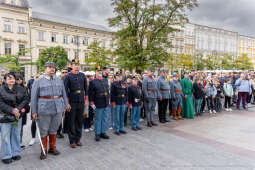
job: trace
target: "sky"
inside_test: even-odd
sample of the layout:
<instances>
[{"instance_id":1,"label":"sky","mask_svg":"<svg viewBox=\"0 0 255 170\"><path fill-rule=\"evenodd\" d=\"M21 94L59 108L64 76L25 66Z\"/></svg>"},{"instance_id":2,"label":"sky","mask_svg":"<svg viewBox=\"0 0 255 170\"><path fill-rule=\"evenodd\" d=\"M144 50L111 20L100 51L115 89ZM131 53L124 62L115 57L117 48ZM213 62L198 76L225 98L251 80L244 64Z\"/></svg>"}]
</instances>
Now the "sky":
<instances>
[{"instance_id":1,"label":"sky","mask_svg":"<svg viewBox=\"0 0 255 170\"><path fill-rule=\"evenodd\" d=\"M221 28L237 32L242 35L252 36L255 37L255 24L254 20L255 16L255 0L199 0L199 6L194 9L188 13L189 18L191 23L193 23L205 25L218 28ZM29 0L29 2L32 7L34 11L76 19L96 24L103 25L109 28L108 25L107 18L114 16L113 11L111 4L111 0Z\"/></svg>"}]
</instances>

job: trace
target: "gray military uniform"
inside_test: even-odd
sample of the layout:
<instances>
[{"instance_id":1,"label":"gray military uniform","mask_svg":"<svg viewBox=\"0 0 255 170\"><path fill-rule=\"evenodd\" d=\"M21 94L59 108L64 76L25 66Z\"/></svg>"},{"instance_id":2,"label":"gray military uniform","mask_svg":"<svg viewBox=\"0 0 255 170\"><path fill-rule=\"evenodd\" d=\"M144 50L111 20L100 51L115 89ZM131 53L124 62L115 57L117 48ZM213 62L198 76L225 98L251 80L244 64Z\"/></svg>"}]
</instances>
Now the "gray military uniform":
<instances>
[{"instance_id":1,"label":"gray military uniform","mask_svg":"<svg viewBox=\"0 0 255 170\"><path fill-rule=\"evenodd\" d=\"M61 122L62 116L63 113L66 108L67 110L67 98L63 82L60 78L54 77L50 77L46 75L45 75L40 78L36 80L33 84L31 95L31 110L32 114L37 112L38 116L38 123L41 135L41 137L47 136L50 134L56 134L57 131Z\"/></svg>"},{"instance_id":2,"label":"gray military uniform","mask_svg":"<svg viewBox=\"0 0 255 170\"><path fill-rule=\"evenodd\" d=\"M159 91L157 87L157 83L153 78L149 78L148 76L144 78L142 85L142 89L144 96L145 101L144 104L147 120L148 122L152 122L153 120L153 113L155 112L156 102L158 97L160 96Z\"/></svg>"},{"instance_id":3,"label":"gray military uniform","mask_svg":"<svg viewBox=\"0 0 255 170\"><path fill-rule=\"evenodd\" d=\"M163 99L169 99L171 98L170 89L170 85L168 81L165 77L160 76L157 81L157 84L159 92L159 97Z\"/></svg>"},{"instance_id":4,"label":"gray military uniform","mask_svg":"<svg viewBox=\"0 0 255 170\"><path fill-rule=\"evenodd\" d=\"M178 80L174 80L170 82L171 89L172 103L172 109L182 108L182 102L183 94L181 85L179 81Z\"/></svg>"}]
</instances>

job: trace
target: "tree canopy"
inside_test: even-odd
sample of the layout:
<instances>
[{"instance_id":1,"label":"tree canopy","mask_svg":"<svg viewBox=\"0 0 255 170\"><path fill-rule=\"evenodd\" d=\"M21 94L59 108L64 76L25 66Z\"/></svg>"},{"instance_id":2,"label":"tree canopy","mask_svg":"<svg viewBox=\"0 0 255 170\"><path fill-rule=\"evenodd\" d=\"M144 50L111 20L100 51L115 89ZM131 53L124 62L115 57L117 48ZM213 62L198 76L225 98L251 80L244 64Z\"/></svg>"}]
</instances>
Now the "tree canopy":
<instances>
[{"instance_id":1,"label":"tree canopy","mask_svg":"<svg viewBox=\"0 0 255 170\"><path fill-rule=\"evenodd\" d=\"M116 27L119 29L116 33L116 47L115 54L117 57L116 61L120 68L142 70L148 67L158 67L162 66L169 56L167 50L171 45L170 41L168 37L170 32L177 31L176 26L181 25L186 22L188 18L185 14L186 11L194 8L197 4L197 0L163 0L159 2L155 0L112 0L112 5L114 8L115 17L109 19L109 23L111 27Z\"/></svg>"}]
</instances>

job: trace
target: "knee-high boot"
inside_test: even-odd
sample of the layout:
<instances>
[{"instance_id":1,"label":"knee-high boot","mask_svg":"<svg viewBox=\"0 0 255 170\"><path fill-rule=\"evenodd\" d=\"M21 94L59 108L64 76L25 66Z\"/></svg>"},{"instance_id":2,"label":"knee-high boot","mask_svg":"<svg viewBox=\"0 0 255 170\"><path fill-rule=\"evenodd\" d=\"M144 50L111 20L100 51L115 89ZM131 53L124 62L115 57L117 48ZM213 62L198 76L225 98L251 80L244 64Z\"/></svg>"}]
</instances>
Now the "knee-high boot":
<instances>
[{"instance_id":1,"label":"knee-high boot","mask_svg":"<svg viewBox=\"0 0 255 170\"><path fill-rule=\"evenodd\" d=\"M178 119L183 119L181 115L181 113L182 109L180 108L177 109Z\"/></svg>"},{"instance_id":2,"label":"knee-high boot","mask_svg":"<svg viewBox=\"0 0 255 170\"><path fill-rule=\"evenodd\" d=\"M43 137L41 139L42 143L45 153L44 155L42 148L41 151L40 159L43 160L47 158L47 143L48 141L47 140L48 136Z\"/></svg>"},{"instance_id":3,"label":"knee-high boot","mask_svg":"<svg viewBox=\"0 0 255 170\"><path fill-rule=\"evenodd\" d=\"M56 148L56 135L54 134L50 134L49 137L49 143L50 147L48 153L51 154L55 155L59 155L60 153Z\"/></svg>"}]
</instances>

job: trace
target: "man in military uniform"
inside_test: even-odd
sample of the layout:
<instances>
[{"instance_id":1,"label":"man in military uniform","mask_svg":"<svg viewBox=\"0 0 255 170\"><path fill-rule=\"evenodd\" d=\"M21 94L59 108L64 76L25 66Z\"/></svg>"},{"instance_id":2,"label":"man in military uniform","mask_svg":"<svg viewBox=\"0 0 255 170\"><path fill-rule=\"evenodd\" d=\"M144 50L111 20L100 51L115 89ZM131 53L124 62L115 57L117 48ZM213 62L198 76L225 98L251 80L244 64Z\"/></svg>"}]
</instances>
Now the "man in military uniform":
<instances>
[{"instance_id":1,"label":"man in military uniform","mask_svg":"<svg viewBox=\"0 0 255 170\"><path fill-rule=\"evenodd\" d=\"M166 114L167 108L170 98L170 86L168 81L166 77L166 73L165 69L161 69L160 72L160 76L157 81L157 85L159 92L159 96L160 100L158 100L158 110L159 122L161 123L165 123L169 121L166 118Z\"/></svg>"},{"instance_id":2,"label":"man in military uniform","mask_svg":"<svg viewBox=\"0 0 255 170\"><path fill-rule=\"evenodd\" d=\"M183 94L181 85L178 79L178 75L175 73L173 75L173 79L170 83L171 91L172 103L172 107L173 119L175 120L182 119L181 113L182 109L182 104Z\"/></svg>"},{"instance_id":3,"label":"man in military uniform","mask_svg":"<svg viewBox=\"0 0 255 170\"><path fill-rule=\"evenodd\" d=\"M95 79L94 79L90 82L89 87L88 93L90 105L95 111L95 118L94 122L95 128L95 139L96 141L100 141L100 138L107 139L109 139L109 137L106 133L107 127L107 119L109 100L109 86L107 82L103 78L102 71L99 66L96 71Z\"/></svg>"},{"instance_id":4,"label":"man in military uniform","mask_svg":"<svg viewBox=\"0 0 255 170\"><path fill-rule=\"evenodd\" d=\"M159 92L158 90L156 81L154 80L153 73L154 72L152 68L148 69L148 76L145 77L142 84L142 88L143 90L145 103L144 103L147 120L147 125L148 127L157 126L157 124L153 122L153 115L155 111L156 103L156 102L159 97Z\"/></svg>"},{"instance_id":5,"label":"man in military uniform","mask_svg":"<svg viewBox=\"0 0 255 170\"><path fill-rule=\"evenodd\" d=\"M46 155L42 152L40 157L42 160L47 158L47 141L49 135L49 147L48 154L58 155L60 154L56 147L56 135L57 131L62 119L62 115L64 111L68 108L67 98L63 82L60 78L55 77L56 65L52 62L47 62L45 65L45 75L38 79L34 81L31 94L31 105L32 115L33 119L37 119L38 124L40 131L41 139L43 147L46 153Z\"/></svg>"},{"instance_id":6,"label":"man in military uniform","mask_svg":"<svg viewBox=\"0 0 255 170\"><path fill-rule=\"evenodd\" d=\"M141 88L138 84L138 79L136 77L132 77L132 85L128 87L128 98L129 108L131 108L131 124L132 130L136 131L141 129L139 125L140 121L140 116L142 101L142 92Z\"/></svg>"},{"instance_id":7,"label":"man in military uniform","mask_svg":"<svg viewBox=\"0 0 255 170\"><path fill-rule=\"evenodd\" d=\"M114 114L114 132L116 135L125 134L126 134L126 131L124 129L124 117L126 108L127 100L127 91L126 82L122 80L122 77L120 73L118 71L116 74L116 81L112 84L111 89L111 99L112 107L115 109Z\"/></svg>"},{"instance_id":8,"label":"man in military uniform","mask_svg":"<svg viewBox=\"0 0 255 170\"><path fill-rule=\"evenodd\" d=\"M71 108L69 115L68 114L69 124L68 133L70 145L71 148L75 148L77 146L82 146L82 143L80 142L82 135L83 116L84 112L84 108L86 108L87 100L86 91L87 93L87 82L86 77L83 73L79 72L80 67L79 62L80 61L76 58L77 59L72 60L72 72L71 72L65 77L64 82L69 104Z\"/></svg>"}]
</instances>

